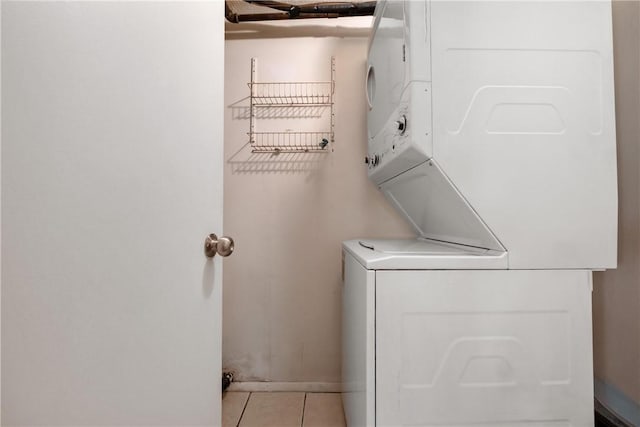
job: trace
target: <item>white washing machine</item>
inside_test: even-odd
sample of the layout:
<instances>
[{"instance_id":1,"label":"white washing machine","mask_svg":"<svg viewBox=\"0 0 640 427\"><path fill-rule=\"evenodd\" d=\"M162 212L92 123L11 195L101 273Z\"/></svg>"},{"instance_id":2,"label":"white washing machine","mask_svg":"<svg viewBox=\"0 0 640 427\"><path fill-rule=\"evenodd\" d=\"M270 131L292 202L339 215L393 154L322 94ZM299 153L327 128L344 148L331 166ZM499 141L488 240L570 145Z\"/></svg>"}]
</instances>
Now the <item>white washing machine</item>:
<instances>
[{"instance_id":1,"label":"white washing machine","mask_svg":"<svg viewBox=\"0 0 640 427\"><path fill-rule=\"evenodd\" d=\"M611 4L606 1L477 1L379 1L370 43L367 80L369 146L367 160L369 177L416 229L416 241L357 239L344 243L343 340L343 400L348 426L357 426L594 426L591 324L591 272L617 266L617 191L611 17Z\"/></svg>"}]
</instances>

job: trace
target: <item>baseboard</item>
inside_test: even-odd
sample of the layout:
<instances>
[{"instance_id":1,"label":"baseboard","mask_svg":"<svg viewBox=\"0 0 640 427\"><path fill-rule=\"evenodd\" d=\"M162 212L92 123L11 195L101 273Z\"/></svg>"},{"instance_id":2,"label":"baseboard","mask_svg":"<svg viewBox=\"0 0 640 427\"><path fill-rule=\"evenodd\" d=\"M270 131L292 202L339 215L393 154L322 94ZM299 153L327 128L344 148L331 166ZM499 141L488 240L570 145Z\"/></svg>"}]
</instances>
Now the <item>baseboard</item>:
<instances>
[{"instance_id":1,"label":"baseboard","mask_svg":"<svg viewBox=\"0 0 640 427\"><path fill-rule=\"evenodd\" d=\"M255 392L341 392L341 383L315 382L232 382L227 390L228 391Z\"/></svg>"},{"instance_id":2,"label":"baseboard","mask_svg":"<svg viewBox=\"0 0 640 427\"><path fill-rule=\"evenodd\" d=\"M640 405L632 400L614 386L598 379L595 380L596 416L599 416L605 426L627 427L640 426Z\"/></svg>"}]
</instances>

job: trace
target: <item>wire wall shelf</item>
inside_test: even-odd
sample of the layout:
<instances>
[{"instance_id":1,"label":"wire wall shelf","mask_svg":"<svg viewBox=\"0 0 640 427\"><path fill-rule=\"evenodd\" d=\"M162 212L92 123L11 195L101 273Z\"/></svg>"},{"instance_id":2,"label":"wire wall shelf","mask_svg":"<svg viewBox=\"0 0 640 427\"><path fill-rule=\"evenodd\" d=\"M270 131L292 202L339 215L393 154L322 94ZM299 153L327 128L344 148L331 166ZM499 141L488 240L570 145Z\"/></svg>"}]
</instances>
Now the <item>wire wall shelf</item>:
<instances>
[{"instance_id":1,"label":"wire wall shelf","mask_svg":"<svg viewBox=\"0 0 640 427\"><path fill-rule=\"evenodd\" d=\"M327 153L333 151L334 137L334 120L335 60L332 56L331 61L331 81L295 82L256 82L257 58L251 58L251 80L248 84L250 91L250 108L249 112L250 126L248 134L252 152L257 153ZM315 123L315 127L321 126L322 131L296 131L289 129L264 132L257 130L257 121L264 118L281 119L294 119L325 120L325 122ZM288 125L292 124L287 120Z\"/></svg>"},{"instance_id":2,"label":"wire wall shelf","mask_svg":"<svg viewBox=\"0 0 640 427\"><path fill-rule=\"evenodd\" d=\"M252 88L254 107L269 106L319 106L317 105L330 106L332 102L333 86L332 82L274 82L270 83L253 83L249 85Z\"/></svg>"},{"instance_id":3,"label":"wire wall shelf","mask_svg":"<svg viewBox=\"0 0 640 427\"><path fill-rule=\"evenodd\" d=\"M326 152L333 136L332 132L258 132L253 134L252 153L262 152L278 154L287 152L292 153Z\"/></svg>"}]
</instances>

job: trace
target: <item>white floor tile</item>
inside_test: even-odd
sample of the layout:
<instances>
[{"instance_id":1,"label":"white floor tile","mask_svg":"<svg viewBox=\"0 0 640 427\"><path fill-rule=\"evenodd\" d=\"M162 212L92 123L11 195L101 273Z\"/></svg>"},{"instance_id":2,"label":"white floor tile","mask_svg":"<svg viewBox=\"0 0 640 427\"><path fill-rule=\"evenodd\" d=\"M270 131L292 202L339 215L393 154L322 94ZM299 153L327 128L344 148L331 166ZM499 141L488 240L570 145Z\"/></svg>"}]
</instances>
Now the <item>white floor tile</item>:
<instances>
[{"instance_id":1,"label":"white floor tile","mask_svg":"<svg viewBox=\"0 0 640 427\"><path fill-rule=\"evenodd\" d=\"M307 393L304 410L303 423L303 427L346 427L341 398L341 393Z\"/></svg>"},{"instance_id":2,"label":"white floor tile","mask_svg":"<svg viewBox=\"0 0 640 427\"><path fill-rule=\"evenodd\" d=\"M249 396L249 392L223 392L222 407L222 427L237 427Z\"/></svg>"},{"instance_id":3,"label":"white floor tile","mask_svg":"<svg viewBox=\"0 0 640 427\"><path fill-rule=\"evenodd\" d=\"M244 413L240 422L240 427L300 427L302 423L302 417L305 397L305 393L299 392L256 392L251 394L247 403Z\"/></svg>"}]
</instances>

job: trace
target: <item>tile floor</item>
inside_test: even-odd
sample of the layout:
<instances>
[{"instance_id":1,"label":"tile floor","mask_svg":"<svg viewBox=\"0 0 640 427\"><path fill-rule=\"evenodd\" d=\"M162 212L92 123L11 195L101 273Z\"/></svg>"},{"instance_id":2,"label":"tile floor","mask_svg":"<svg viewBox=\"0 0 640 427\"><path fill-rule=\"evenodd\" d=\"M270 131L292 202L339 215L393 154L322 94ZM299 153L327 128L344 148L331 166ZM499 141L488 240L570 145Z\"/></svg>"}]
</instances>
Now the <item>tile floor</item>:
<instances>
[{"instance_id":1,"label":"tile floor","mask_svg":"<svg viewBox=\"0 0 640 427\"><path fill-rule=\"evenodd\" d=\"M346 427L340 393L271 392L227 392L223 394L222 407L222 427Z\"/></svg>"}]
</instances>

